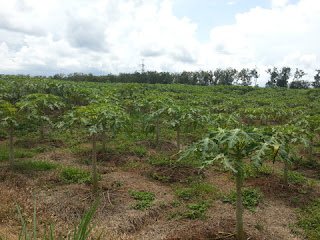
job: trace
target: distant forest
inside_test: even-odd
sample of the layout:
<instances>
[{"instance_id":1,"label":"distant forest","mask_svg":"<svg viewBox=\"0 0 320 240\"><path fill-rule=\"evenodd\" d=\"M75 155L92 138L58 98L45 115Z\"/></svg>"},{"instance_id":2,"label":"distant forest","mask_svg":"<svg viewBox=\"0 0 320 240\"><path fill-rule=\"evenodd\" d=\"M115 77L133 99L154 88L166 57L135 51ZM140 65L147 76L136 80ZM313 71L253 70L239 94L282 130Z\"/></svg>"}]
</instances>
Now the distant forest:
<instances>
[{"instance_id":1,"label":"distant forest","mask_svg":"<svg viewBox=\"0 0 320 240\"><path fill-rule=\"evenodd\" d=\"M128 73L112 74L101 76L96 76L90 73L89 74L77 73L72 73L67 75L59 73L49 77L53 79L73 81L78 82L78 81L99 82L110 82L137 83L160 84L171 84L173 83L206 86L222 85L257 86L257 80L260 76L257 70L245 68L239 71L233 68L221 69L219 68L213 71L196 71L194 72L184 71L180 73L158 72L154 71ZM315 69L314 81L308 81L303 78L307 75L303 70L296 69L295 71L289 67L275 68L266 70L270 77L265 86L268 87L284 87L294 89L307 89L311 87L316 88L320 88L320 70ZM293 81L289 82L290 77L293 77Z\"/></svg>"}]
</instances>

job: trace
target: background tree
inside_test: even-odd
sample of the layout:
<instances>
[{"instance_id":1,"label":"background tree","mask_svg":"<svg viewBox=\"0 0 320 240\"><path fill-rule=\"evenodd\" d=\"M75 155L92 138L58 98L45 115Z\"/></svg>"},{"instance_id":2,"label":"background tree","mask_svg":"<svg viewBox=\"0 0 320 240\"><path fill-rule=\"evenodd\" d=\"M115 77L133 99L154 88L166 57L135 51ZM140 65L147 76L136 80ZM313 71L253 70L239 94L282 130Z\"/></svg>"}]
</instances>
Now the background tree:
<instances>
[{"instance_id":1,"label":"background tree","mask_svg":"<svg viewBox=\"0 0 320 240\"><path fill-rule=\"evenodd\" d=\"M214 85L232 85L234 81L236 78L237 74L237 70L233 68L228 68L224 70L223 70L219 68L215 70L213 74L214 76Z\"/></svg>"},{"instance_id":2,"label":"background tree","mask_svg":"<svg viewBox=\"0 0 320 240\"><path fill-rule=\"evenodd\" d=\"M308 89L310 85L311 84L307 81L300 79L302 78L306 75L308 74L303 71L304 70L298 70L300 69L296 68L296 72L295 70L293 81L290 83L289 88L292 89Z\"/></svg>"},{"instance_id":3,"label":"background tree","mask_svg":"<svg viewBox=\"0 0 320 240\"><path fill-rule=\"evenodd\" d=\"M248 68L244 68L238 72L236 77L237 81L237 85L244 86L250 86L252 83L252 79L253 75L252 77L251 72Z\"/></svg>"},{"instance_id":4,"label":"background tree","mask_svg":"<svg viewBox=\"0 0 320 240\"><path fill-rule=\"evenodd\" d=\"M253 77L255 82L254 85L257 86L257 79L259 78L259 74L256 68L255 68L251 70L250 71L250 75Z\"/></svg>"},{"instance_id":5,"label":"background tree","mask_svg":"<svg viewBox=\"0 0 320 240\"><path fill-rule=\"evenodd\" d=\"M280 72L275 66L273 69L267 69L266 73L270 74L270 80L266 83L266 87L276 87L274 86L281 87L288 87L288 81L290 77L291 73L291 68L289 67L283 67Z\"/></svg>"},{"instance_id":6,"label":"background tree","mask_svg":"<svg viewBox=\"0 0 320 240\"><path fill-rule=\"evenodd\" d=\"M277 80L279 73L277 68L275 67L272 69L270 68L265 71L269 74L270 74L270 79L267 81L266 86L267 87L275 87L277 82Z\"/></svg>"},{"instance_id":7,"label":"background tree","mask_svg":"<svg viewBox=\"0 0 320 240\"><path fill-rule=\"evenodd\" d=\"M315 76L314 77L314 82L312 82L312 86L315 88L320 88L320 70L314 70L317 72Z\"/></svg>"},{"instance_id":8,"label":"background tree","mask_svg":"<svg viewBox=\"0 0 320 240\"><path fill-rule=\"evenodd\" d=\"M287 89L288 85L288 81L291 75L291 68L289 67L283 67L279 73L276 84L276 86L281 87L286 87Z\"/></svg>"}]
</instances>

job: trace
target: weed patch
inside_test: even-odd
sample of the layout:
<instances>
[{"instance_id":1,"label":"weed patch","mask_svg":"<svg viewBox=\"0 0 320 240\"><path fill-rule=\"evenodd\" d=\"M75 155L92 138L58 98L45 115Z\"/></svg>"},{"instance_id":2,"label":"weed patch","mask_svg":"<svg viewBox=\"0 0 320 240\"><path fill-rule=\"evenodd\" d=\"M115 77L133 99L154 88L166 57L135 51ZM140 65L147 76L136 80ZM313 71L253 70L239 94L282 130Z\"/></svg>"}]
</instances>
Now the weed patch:
<instances>
[{"instance_id":1,"label":"weed patch","mask_svg":"<svg viewBox=\"0 0 320 240\"><path fill-rule=\"evenodd\" d=\"M141 192L138 191L128 190L128 192L133 199L138 200L140 201L138 203L131 205L131 208L138 210L144 210L151 207L155 205L155 204L156 203L152 202L155 198L155 194L153 193L141 191Z\"/></svg>"},{"instance_id":2,"label":"weed patch","mask_svg":"<svg viewBox=\"0 0 320 240\"><path fill-rule=\"evenodd\" d=\"M271 166L267 165L256 166L252 163L248 164L245 164L243 170L243 178L246 179L253 178L257 178L261 176L262 175L269 175L273 172L273 168Z\"/></svg>"},{"instance_id":3,"label":"weed patch","mask_svg":"<svg viewBox=\"0 0 320 240\"><path fill-rule=\"evenodd\" d=\"M92 176L90 172L75 168L64 168L61 173L61 181L67 183L82 183L89 182L92 180Z\"/></svg>"},{"instance_id":4,"label":"weed patch","mask_svg":"<svg viewBox=\"0 0 320 240\"><path fill-rule=\"evenodd\" d=\"M288 171L288 181L294 183L306 183L308 182L307 178L302 175L301 173L294 171ZM283 176L283 172L278 173L282 176Z\"/></svg>"},{"instance_id":5,"label":"weed patch","mask_svg":"<svg viewBox=\"0 0 320 240\"><path fill-rule=\"evenodd\" d=\"M256 208L254 207L257 207L259 203L259 200L262 199L263 196L258 189L248 188L244 188L242 192L242 204L248 209L252 211L256 211ZM227 194L220 199L224 202L230 203L234 205L236 204L236 193L234 190L231 194Z\"/></svg>"},{"instance_id":6,"label":"weed patch","mask_svg":"<svg viewBox=\"0 0 320 240\"><path fill-rule=\"evenodd\" d=\"M14 166L14 169L20 171L48 171L53 170L59 167L59 165L57 164L52 163L43 161L17 161Z\"/></svg>"},{"instance_id":7,"label":"weed patch","mask_svg":"<svg viewBox=\"0 0 320 240\"><path fill-rule=\"evenodd\" d=\"M298 221L297 226L303 229L305 237L311 240L313 240L320 239L320 200L319 198L314 201L312 205L307 207L304 209L298 209L298 211L303 215L298 218Z\"/></svg>"},{"instance_id":8,"label":"weed patch","mask_svg":"<svg viewBox=\"0 0 320 240\"><path fill-rule=\"evenodd\" d=\"M216 187L210 184L206 183L202 183L198 181L194 181L190 183L190 187L189 188L177 189L175 190L175 194L182 200L188 201L193 199L196 198L203 197L210 194L214 193L218 192L217 191Z\"/></svg>"}]
</instances>

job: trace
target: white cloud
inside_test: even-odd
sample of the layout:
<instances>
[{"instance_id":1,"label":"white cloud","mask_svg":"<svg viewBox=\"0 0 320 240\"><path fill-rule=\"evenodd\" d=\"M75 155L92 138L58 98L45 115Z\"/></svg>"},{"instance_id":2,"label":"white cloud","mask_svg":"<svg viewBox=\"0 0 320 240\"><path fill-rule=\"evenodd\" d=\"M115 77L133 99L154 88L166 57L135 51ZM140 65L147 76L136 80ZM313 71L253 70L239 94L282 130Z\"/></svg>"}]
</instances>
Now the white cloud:
<instances>
[{"instance_id":1,"label":"white cloud","mask_svg":"<svg viewBox=\"0 0 320 240\"><path fill-rule=\"evenodd\" d=\"M8 1L0 0L0 73L51 74L62 72L91 72L99 74L139 71L142 57L145 59L146 70L154 71L213 70L219 67L223 68L230 67L240 68L245 67L258 67L262 76L266 76L264 72L266 68L275 66L280 67L286 65L301 68L312 73L307 76L312 76L314 69L320 67L320 38L318 27L320 20L320 2L315 0L301 0L295 5L286 0L273 0L271 9L256 7L247 12L235 15L236 23L232 25L217 27L211 30L209 42L202 44L195 37L198 25L187 18L177 18L172 11L172 0L63 0L50 1L34 0L16 0ZM266 78L261 76L260 85Z\"/></svg>"},{"instance_id":2,"label":"white cloud","mask_svg":"<svg viewBox=\"0 0 320 240\"><path fill-rule=\"evenodd\" d=\"M246 13L236 15L236 24L214 28L211 32L211 39L210 43L203 47L201 58L203 64L211 66L234 67L250 67L259 66L261 73L267 68L273 66L279 67L286 66L291 66L294 70L297 66L311 73L309 75L311 80L314 69L319 68L320 60L318 56L320 53L320 36L317 25L320 21L320 2L313 0L301 0L298 4L294 5L286 4L288 1L275 1L273 2L283 8L264 9L257 7L252 9ZM260 84L264 86L265 78L260 78Z\"/></svg>"}]
</instances>

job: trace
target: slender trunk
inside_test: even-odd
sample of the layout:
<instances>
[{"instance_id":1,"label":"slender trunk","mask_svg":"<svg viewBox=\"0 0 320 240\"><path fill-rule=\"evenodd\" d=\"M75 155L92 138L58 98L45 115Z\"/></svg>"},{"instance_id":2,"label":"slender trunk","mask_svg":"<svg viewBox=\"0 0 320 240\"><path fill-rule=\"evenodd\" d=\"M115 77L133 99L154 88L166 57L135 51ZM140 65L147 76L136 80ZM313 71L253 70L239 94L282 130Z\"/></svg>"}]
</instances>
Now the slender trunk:
<instances>
[{"instance_id":1,"label":"slender trunk","mask_svg":"<svg viewBox=\"0 0 320 240\"><path fill-rule=\"evenodd\" d=\"M92 174L93 188L93 192L97 192L98 191L98 187L97 172L97 166L96 144L96 137L94 136L92 136Z\"/></svg>"},{"instance_id":2,"label":"slender trunk","mask_svg":"<svg viewBox=\"0 0 320 240\"><path fill-rule=\"evenodd\" d=\"M42 121L40 121L40 140L42 141L44 138L44 126Z\"/></svg>"},{"instance_id":3,"label":"slender trunk","mask_svg":"<svg viewBox=\"0 0 320 240\"><path fill-rule=\"evenodd\" d=\"M157 116L156 123L156 148L160 147L159 146L159 140L160 128L159 124L160 126L159 120L159 116Z\"/></svg>"},{"instance_id":4,"label":"slender trunk","mask_svg":"<svg viewBox=\"0 0 320 240\"><path fill-rule=\"evenodd\" d=\"M10 167L13 167L14 165L14 154L13 139L14 128L11 125L9 132L9 159Z\"/></svg>"},{"instance_id":5,"label":"slender trunk","mask_svg":"<svg viewBox=\"0 0 320 240\"><path fill-rule=\"evenodd\" d=\"M177 132L177 150L179 153L180 149L180 137L181 139L180 132L180 126L177 126L177 130L176 128Z\"/></svg>"},{"instance_id":6,"label":"slender trunk","mask_svg":"<svg viewBox=\"0 0 320 240\"><path fill-rule=\"evenodd\" d=\"M242 196L242 178L241 169L237 168L238 172L236 174L236 228L237 230L236 235L238 240L244 240L243 218Z\"/></svg>"},{"instance_id":7,"label":"slender trunk","mask_svg":"<svg viewBox=\"0 0 320 240\"><path fill-rule=\"evenodd\" d=\"M313 149L313 139L311 136L310 141L310 142L308 150L308 160L311 161L312 161Z\"/></svg>"},{"instance_id":8,"label":"slender trunk","mask_svg":"<svg viewBox=\"0 0 320 240\"><path fill-rule=\"evenodd\" d=\"M106 139L107 137L105 132L103 132L101 136L102 140L101 138L102 142L102 150L105 154L106 150Z\"/></svg>"},{"instance_id":9,"label":"slender trunk","mask_svg":"<svg viewBox=\"0 0 320 240\"><path fill-rule=\"evenodd\" d=\"M145 128L145 117L144 113L142 117L141 128L143 129L141 129L143 133L147 134L146 133Z\"/></svg>"},{"instance_id":10,"label":"slender trunk","mask_svg":"<svg viewBox=\"0 0 320 240\"><path fill-rule=\"evenodd\" d=\"M283 179L285 187L288 187L288 169L289 167L287 162L284 162L284 172Z\"/></svg>"}]
</instances>

